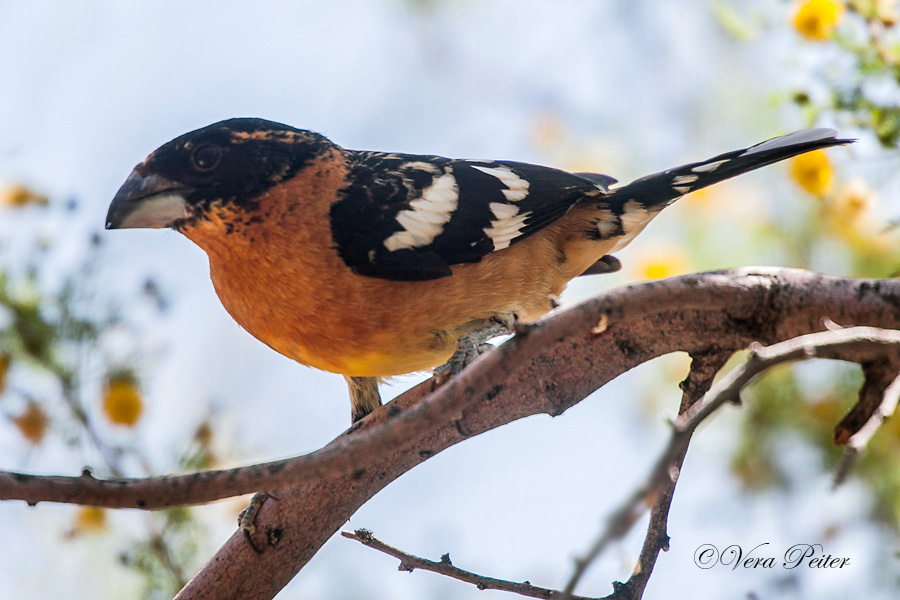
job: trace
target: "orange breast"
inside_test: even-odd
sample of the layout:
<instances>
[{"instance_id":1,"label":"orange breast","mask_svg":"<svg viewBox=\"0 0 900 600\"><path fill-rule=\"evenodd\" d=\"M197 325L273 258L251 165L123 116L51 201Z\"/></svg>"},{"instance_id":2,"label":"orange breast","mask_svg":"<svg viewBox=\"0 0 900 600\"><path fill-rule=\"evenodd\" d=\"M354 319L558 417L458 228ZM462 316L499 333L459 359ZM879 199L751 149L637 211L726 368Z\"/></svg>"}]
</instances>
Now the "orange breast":
<instances>
[{"instance_id":1,"label":"orange breast","mask_svg":"<svg viewBox=\"0 0 900 600\"><path fill-rule=\"evenodd\" d=\"M254 215L236 214L223 208L213 210L210 218L182 231L208 253L214 286L225 308L247 331L277 351L303 364L351 376L388 376L431 368L448 360L459 336L472 328L473 323L500 314L516 313L522 321L532 321L551 309L550 295L558 295L568 280L581 272L561 259L561 249L570 237L565 218L541 233L487 257L478 263L455 266L451 277L422 282L398 282L355 275L347 268L332 245L328 214L332 199L345 182L346 168L335 151L337 160L319 160L300 175L262 198ZM590 264L603 254L579 257L579 262Z\"/></svg>"}]
</instances>

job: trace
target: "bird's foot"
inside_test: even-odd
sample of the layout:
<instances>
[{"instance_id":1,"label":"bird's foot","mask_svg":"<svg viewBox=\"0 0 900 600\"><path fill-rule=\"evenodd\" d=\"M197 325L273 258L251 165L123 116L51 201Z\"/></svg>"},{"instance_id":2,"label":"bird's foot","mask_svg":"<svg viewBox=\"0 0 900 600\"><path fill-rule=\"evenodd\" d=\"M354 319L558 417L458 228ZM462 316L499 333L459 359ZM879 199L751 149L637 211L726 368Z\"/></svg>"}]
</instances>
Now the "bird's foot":
<instances>
[{"instance_id":1,"label":"bird's foot","mask_svg":"<svg viewBox=\"0 0 900 600\"><path fill-rule=\"evenodd\" d=\"M512 333L518 332L519 328L514 316L493 318L483 327L462 335L458 340L456 350L447 363L434 369L434 376L438 383L443 383L452 376L458 374L464 368L473 362L482 354L494 347L486 342L495 337Z\"/></svg>"},{"instance_id":2,"label":"bird's foot","mask_svg":"<svg viewBox=\"0 0 900 600\"><path fill-rule=\"evenodd\" d=\"M249 503L238 515L238 527L247 542L256 553L262 553L262 551L255 543L252 536L256 533L256 518L262 506L269 498L278 499L276 496L268 492L254 494Z\"/></svg>"}]
</instances>

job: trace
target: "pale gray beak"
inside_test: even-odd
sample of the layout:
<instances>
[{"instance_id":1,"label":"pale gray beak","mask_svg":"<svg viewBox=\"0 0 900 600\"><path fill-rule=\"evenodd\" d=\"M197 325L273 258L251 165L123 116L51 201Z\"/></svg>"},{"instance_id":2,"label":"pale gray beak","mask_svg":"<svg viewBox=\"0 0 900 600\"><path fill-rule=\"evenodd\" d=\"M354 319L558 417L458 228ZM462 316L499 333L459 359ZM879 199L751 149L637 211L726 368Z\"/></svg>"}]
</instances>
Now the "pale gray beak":
<instances>
[{"instance_id":1,"label":"pale gray beak","mask_svg":"<svg viewBox=\"0 0 900 600\"><path fill-rule=\"evenodd\" d=\"M190 190L185 186L156 175L141 176L135 169L117 192L109 208L106 220L106 229L137 228L168 228L174 221L188 216L185 196Z\"/></svg>"}]
</instances>

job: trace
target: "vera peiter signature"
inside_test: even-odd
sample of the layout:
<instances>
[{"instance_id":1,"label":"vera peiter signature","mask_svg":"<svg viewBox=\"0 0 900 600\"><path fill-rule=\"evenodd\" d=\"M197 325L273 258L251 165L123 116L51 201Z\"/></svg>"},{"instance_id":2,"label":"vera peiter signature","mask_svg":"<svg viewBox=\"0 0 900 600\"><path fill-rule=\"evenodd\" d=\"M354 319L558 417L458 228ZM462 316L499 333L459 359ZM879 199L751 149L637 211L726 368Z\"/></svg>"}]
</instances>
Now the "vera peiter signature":
<instances>
[{"instance_id":1,"label":"vera peiter signature","mask_svg":"<svg viewBox=\"0 0 900 600\"><path fill-rule=\"evenodd\" d=\"M720 551L714 544L704 544L698 547L694 554L694 563L702 569L710 569L716 566L729 567L733 570L740 568L747 569L755 569L760 568L773 569L780 566L784 569L808 568L813 569L842 569L850 563L850 557L838 557L826 553L822 544L797 543L787 549L780 560L768 555L770 550L765 548L770 543L762 543L745 552L741 546L736 544L729 545Z\"/></svg>"}]
</instances>

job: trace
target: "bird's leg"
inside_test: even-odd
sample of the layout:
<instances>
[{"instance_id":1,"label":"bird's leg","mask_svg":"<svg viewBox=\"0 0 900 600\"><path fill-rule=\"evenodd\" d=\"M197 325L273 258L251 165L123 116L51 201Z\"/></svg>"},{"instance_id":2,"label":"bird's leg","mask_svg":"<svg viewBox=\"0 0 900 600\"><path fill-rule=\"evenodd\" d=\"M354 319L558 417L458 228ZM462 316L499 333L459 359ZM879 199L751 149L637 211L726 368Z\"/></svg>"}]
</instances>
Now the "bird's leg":
<instances>
[{"instance_id":1,"label":"bird's leg","mask_svg":"<svg viewBox=\"0 0 900 600\"><path fill-rule=\"evenodd\" d=\"M440 382L452 376L457 374L465 367L472 363L479 356L494 347L486 342L495 337L509 334L514 332L516 322L514 314L507 316L498 316L486 321L484 326L462 335L458 340L456 350L447 363L434 369L435 376Z\"/></svg>"},{"instance_id":2,"label":"bird's leg","mask_svg":"<svg viewBox=\"0 0 900 600\"><path fill-rule=\"evenodd\" d=\"M382 405L380 394L378 388L378 378L374 377L356 377L344 376L348 386L351 402L351 416L354 423L358 421Z\"/></svg>"}]
</instances>

